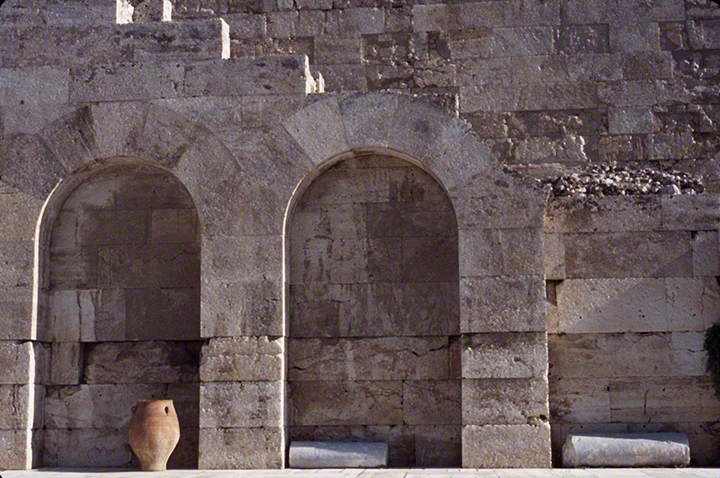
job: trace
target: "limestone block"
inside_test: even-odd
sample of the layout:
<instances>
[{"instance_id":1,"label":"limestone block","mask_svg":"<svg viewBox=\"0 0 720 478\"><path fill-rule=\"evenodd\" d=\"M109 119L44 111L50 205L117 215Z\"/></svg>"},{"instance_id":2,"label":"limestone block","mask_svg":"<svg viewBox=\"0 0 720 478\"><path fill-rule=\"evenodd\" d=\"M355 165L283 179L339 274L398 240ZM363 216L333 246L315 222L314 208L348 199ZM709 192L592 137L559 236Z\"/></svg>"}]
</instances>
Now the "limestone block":
<instances>
[{"instance_id":1,"label":"limestone block","mask_svg":"<svg viewBox=\"0 0 720 478\"><path fill-rule=\"evenodd\" d=\"M576 198L554 198L548 202L548 207L545 219L545 232L558 233L651 231L660 229L662 219L661 196L613 196L595 200Z\"/></svg>"},{"instance_id":2,"label":"limestone block","mask_svg":"<svg viewBox=\"0 0 720 478\"><path fill-rule=\"evenodd\" d=\"M296 206L292 214L292 220L289 230L292 239L307 238L325 236L340 239L352 238L356 239L366 235L366 205L362 204L316 204L302 202Z\"/></svg>"},{"instance_id":3,"label":"limestone block","mask_svg":"<svg viewBox=\"0 0 720 478\"><path fill-rule=\"evenodd\" d=\"M43 364L36 362L36 354L32 342L0 341L0 384L23 384L34 383L36 379L42 379L42 375L36 374L36 366L40 366Z\"/></svg>"},{"instance_id":4,"label":"limestone block","mask_svg":"<svg viewBox=\"0 0 720 478\"><path fill-rule=\"evenodd\" d=\"M553 53L553 32L550 27L535 26L531 27L501 28L493 29L493 57L519 56L530 56L549 55Z\"/></svg>"},{"instance_id":5,"label":"limestone block","mask_svg":"<svg viewBox=\"0 0 720 478\"><path fill-rule=\"evenodd\" d=\"M413 27L415 32L457 30L470 29L482 27L491 27L503 24L504 18L504 6L490 2L467 4L414 5L412 9L413 13Z\"/></svg>"},{"instance_id":6,"label":"limestone block","mask_svg":"<svg viewBox=\"0 0 720 478\"><path fill-rule=\"evenodd\" d=\"M403 239L399 238L372 238L367 240L368 258L368 280L371 282L398 282L402 280L403 269L403 259L402 249Z\"/></svg>"},{"instance_id":7,"label":"limestone block","mask_svg":"<svg viewBox=\"0 0 720 478\"><path fill-rule=\"evenodd\" d=\"M51 344L52 353L51 358L50 383L57 385L70 385L79 384L82 377L83 355L82 345L78 342L56 342Z\"/></svg>"},{"instance_id":8,"label":"limestone block","mask_svg":"<svg viewBox=\"0 0 720 478\"><path fill-rule=\"evenodd\" d=\"M326 284L290 285L290 329L294 337L359 337L397 335L407 336L458 335L457 283L419 283L389 283L340 285Z\"/></svg>"},{"instance_id":9,"label":"limestone block","mask_svg":"<svg viewBox=\"0 0 720 478\"><path fill-rule=\"evenodd\" d=\"M566 273L568 278L619 277L684 277L692 275L692 249L690 233L677 231L679 232L653 232L593 234L568 234L564 236L566 256Z\"/></svg>"},{"instance_id":10,"label":"limestone block","mask_svg":"<svg viewBox=\"0 0 720 478\"><path fill-rule=\"evenodd\" d=\"M196 342L170 342L108 342L86 347L85 356L84 379L87 384L135 383L139 382L150 383L165 383L188 382L197 380L199 357L201 344Z\"/></svg>"},{"instance_id":11,"label":"limestone block","mask_svg":"<svg viewBox=\"0 0 720 478\"><path fill-rule=\"evenodd\" d=\"M0 318L3 328L0 332L0 339L10 340L27 339L33 338L33 333L31 320L32 312L32 288L27 287L0 287L0 310L2 310L2 314Z\"/></svg>"},{"instance_id":12,"label":"limestone block","mask_svg":"<svg viewBox=\"0 0 720 478\"><path fill-rule=\"evenodd\" d=\"M9 470L30 470L33 466L33 460L32 451L28 443L28 435L33 431L25 430L0 430L0 467Z\"/></svg>"},{"instance_id":13,"label":"limestone block","mask_svg":"<svg viewBox=\"0 0 720 478\"><path fill-rule=\"evenodd\" d=\"M276 381L283 379L284 363L283 355L285 348L283 339L264 336L259 337L211 338L207 344L203 346L200 367L200 377L202 382L240 381L257 381L261 380Z\"/></svg>"},{"instance_id":14,"label":"limestone block","mask_svg":"<svg viewBox=\"0 0 720 478\"><path fill-rule=\"evenodd\" d=\"M368 255L366 239L349 239L317 238L291 242L290 255L291 283L297 283L320 282L334 284L352 284L368 282Z\"/></svg>"},{"instance_id":15,"label":"limestone block","mask_svg":"<svg viewBox=\"0 0 720 478\"><path fill-rule=\"evenodd\" d=\"M292 382L288 384L288 398L290 422L295 425L396 425L402 423L402 381L348 381L346 382Z\"/></svg>"},{"instance_id":16,"label":"limestone block","mask_svg":"<svg viewBox=\"0 0 720 478\"><path fill-rule=\"evenodd\" d=\"M151 210L118 210L116 211L86 211L78 215L77 242L82 245L110 245L133 244L144 244L149 242Z\"/></svg>"},{"instance_id":17,"label":"limestone block","mask_svg":"<svg viewBox=\"0 0 720 478\"><path fill-rule=\"evenodd\" d=\"M130 340L196 340L200 338L200 288L179 288L177 289L130 289L125 291L126 299L126 308L125 339Z\"/></svg>"},{"instance_id":18,"label":"limestone block","mask_svg":"<svg viewBox=\"0 0 720 478\"><path fill-rule=\"evenodd\" d=\"M503 275L520 275L539 274L543 273L543 238L542 229L538 228L532 229L500 229L499 232L502 249L503 269Z\"/></svg>"},{"instance_id":19,"label":"limestone block","mask_svg":"<svg viewBox=\"0 0 720 478\"><path fill-rule=\"evenodd\" d=\"M650 107L645 106L641 107L631 107L609 108L609 132L612 134L644 134L653 132L653 113Z\"/></svg>"},{"instance_id":20,"label":"limestone block","mask_svg":"<svg viewBox=\"0 0 720 478\"><path fill-rule=\"evenodd\" d=\"M181 424L181 435L177 446L170 457L167 465L168 469L191 469L197 467L199 450L199 439L200 429L196 427L195 428L183 427ZM132 467L139 467L139 461L134 455Z\"/></svg>"},{"instance_id":21,"label":"limestone block","mask_svg":"<svg viewBox=\"0 0 720 478\"><path fill-rule=\"evenodd\" d=\"M549 382L550 411L553 423L610 423L610 380L606 378L589 379L583 378L576 379L560 377Z\"/></svg>"},{"instance_id":22,"label":"limestone block","mask_svg":"<svg viewBox=\"0 0 720 478\"><path fill-rule=\"evenodd\" d=\"M173 400L181 428L181 432L186 429L196 429L199 427L200 407L200 383L196 382L192 383L177 383L168 385L163 398Z\"/></svg>"},{"instance_id":23,"label":"limestone block","mask_svg":"<svg viewBox=\"0 0 720 478\"><path fill-rule=\"evenodd\" d=\"M133 50L132 61L138 63L148 61L191 61L221 58L226 59L230 57L230 40L228 24L220 18L174 22L155 22L128 24L117 27L120 35L120 46Z\"/></svg>"},{"instance_id":24,"label":"limestone block","mask_svg":"<svg viewBox=\"0 0 720 478\"><path fill-rule=\"evenodd\" d=\"M661 379L655 378L620 379L610 380L609 387L611 417L613 422L637 423L670 423L685 422L690 415L698 422L712 421L717 415L719 408L710 381L705 377L666 377Z\"/></svg>"},{"instance_id":25,"label":"limestone block","mask_svg":"<svg viewBox=\"0 0 720 478\"><path fill-rule=\"evenodd\" d=\"M98 247L98 285L104 288L166 288L195 287L199 286L200 276L200 268L199 245L191 243L177 244L129 245L103 246Z\"/></svg>"},{"instance_id":26,"label":"limestone block","mask_svg":"<svg viewBox=\"0 0 720 478\"><path fill-rule=\"evenodd\" d=\"M654 466L654 467L685 466L690 465L690 449L687 434L669 433L650 433L646 434L592 435L569 435L563 447L563 467L606 467L610 466L623 467Z\"/></svg>"},{"instance_id":27,"label":"limestone block","mask_svg":"<svg viewBox=\"0 0 720 478\"><path fill-rule=\"evenodd\" d=\"M277 381L269 382L265 381L259 382L245 381L241 382L214 382L201 384L200 393L200 428L228 428L277 427L282 425L282 395L284 382Z\"/></svg>"},{"instance_id":28,"label":"limestone block","mask_svg":"<svg viewBox=\"0 0 720 478\"><path fill-rule=\"evenodd\" d=\"M267 32L267 18L263 15L259 15L244 13L237 13L233 14L226 14L222 16L230 28L230 35L232 39L241 38L246 38L263 37Z\"/></svg>"},{"instance_id":29,"label":"limestone block","mask_svg":"<svg viewBox=\"0 0 720 478\"><path fill-rule=\"evenodd\" d=\"M45 142L66 170L73 171L83 164L96 158L98 154L96 149L92 111L90 107L84 106L52 122L42 129L40 133Z\"/></svg>"},{"instance_id":30,"label":"limestone block","mask_svg":"<svg viewBox=\"0 0 720 478\"><path fill-rule=\"evenodd\" d=\"M546 234L543 235L544 253L544 271L546 280L560 280L564 279L566 275L565 270L565 255L564 240L561 234Z\"/></svg>"},{"instance_id":31,"label":"limestone block","mask_svg":"<svg viewBox=\"0 0 720 478\"><path fill-rule=\"evenodd\" d=\"M3 239L8 242L14 242L33 241L35 237L35 229L42 205L42 201L0 181L0 217L2 217Z\"/></svg>"},{"instance_id":32,"label":"limestone block","mask_svg":"<svg viewBox=\"0 0 720 478\"><path fill-rule=\"evenodd\" d=\"M114 180L119 183L115 199L116 208L129 210L136 209L146 209L150 203L154 209L193 209L194 205L192 198L180 179L174 175L157 169L138 167L137 172L129 169L127 173Z\"/></svg>"},{"instance_id":33,"label":"limestone block","mask_svg":"<svg viewBox=\"0 0 720 478\"><path fill-rule=\"evenodd\" d=\"M407 282L423 280L437 282L453 282L458 280L458 241L456 235L446 237L402 238L403 272L402 281Z\"/></svg>"},{"instance_id":34,"label":"limestone block","mask_svg":"<svg viewBox=\"0 0 720 478\"><path fill-rule=\"evenodd\" d=\"M367 235L372 238L385 237L401 237L405 238L418 237L450 237L456 235L456 226L451 205L443 200L443 203L418 202L385 202L368 204L367 213Z\"/></svg>"},{"instance_id":35,"label":"limestone block","mask_svg":"<svg viewBox=\"0 0 720 478\"><path fill-rule=\"evenodd\" d=\"M535 425L547 421L549 415L548 400L548 383L545 378L538 379L467 379L462 381L462 425L497 425L528 424Z\"/></svg>"},{"instance_id":36,"label":"limestone block","mask_svg":"<svg viewBox=\"0 0 720 478\"><path fill-rule=\"evenodd\" d=\"M164 399L165 386L161 384L124 384L92 385L81 385L55 386L48 386L45 398L45 426L50 429L119 429L128 427L132 413L131 409L138 400Z\"/></svg>"},{"instance_id":37,"label":"limestone block","mask_svg":"<svg viewBox=\"0 0 720 478\"><path fill-rule=\"evenodd\" d=\"M50 336L54 341L69 342L80 340L88 342L110 340L125 340L125 320L126 314L125 291L121 289L106 289L104 290L55 290L50 293L48 313L49 314Z\"/></svg>"},{"instance_id":38,"label":"limestone block","mask_svg":"<svg viewBox=\"0 0 720 478\"><path fill-rule=\"evenodd\" d=\"M107 429L60 429L55 433L47 433L45 447L57 450L57 463L52 465L65 468L76 467L126 467L130 465L132 457L132 453L129 442L127 429L105 428Z\"/></svg>"},{"instance_id":39,"label":"limestone block","mask_svg":"<svg viewBox=\"0 0 720 478\"><path fill-rule=\"evenodd\" d=\"M261 95L247 96L242 98L242 123L246 128L267 130L275 127L280 124L283 120L308 104L307 97L303 94L284 94L282 95Z\"/></svg>"},{"instance_id":40,"label":"limestone block","mask_svg":"<svg viewBox=\"0 0 720 478\"><path fill-rule=\"evenodd\" d=\"M198 469L276 469L284 467L284 434L282 428L214 428L206 429L200 428Z\"/></svg>"},{"instance_id":41,"label":"limestone block","mask_svg":"<svg viewBox=\"0 0 720 478\"><path fill-rule=\"evenodd\" d=\"M184 99L173 99L164 101L163 106L153 105L148 108L147 117L142 129L142 134L137 135L138 148L143 157L165 165L174 165L194 143L200 135L198 122L188 120L188 115L180 114L174 110L173 106L180 102L191 101Z\"/></svg>"},{"instance_id":42,"label":"limestone block","mask_svg":"<svg viewBox=\"0 0 720 478\"><path fill-rule=\"evenodd\" d=\"M318 164L338 153L344 152L349 149L337 101L329 100L316 103L299 111L283 121L283 126L301 147L314 164ZM319 143L315 140L319 135L324 140Z\"/></svg>"},{"instance_id":43,"label":"limestone block","mask_svg":"<svg viewBox=\"0 0 720 478\"><path fill-rule=\"evenodd\" d=\"M448 372L449 347L447 337L383 337L379 338L335 339L301 339L291 338L288 342L288 380L295 381L388 380L396 379L413 380L433 379L438 380L450 378Z\"/></svg>"},{"instance_id":44,"label":"limestone block","mask_svg":"<svg viewBox=\"0 0 720 478\"><path fill-rule=\"evenodd\" d=\"M668 330L668 314L666 302L665 279L567 279L556 286L556 296L560 331L570 333L635 332L656 332Z\"/></svg>"},{"instance_id":45,"label":"limestone block","mask_svg":"<svg viewBox=\"0 0 720 478\"><path fill-rule=\"evenodd\" d=\"M550 426L547 422L539 425L486 425L482 426L468 425L463 426L463 467L476 468L551 468Z\"/></svg>"},{"instance_id":46,"label":"limestone block","mask_svg":"<svg viewBox=\"0 0 720 478\"><path fill-rule=\"evenodd\" d=\"M97 288L98 282L98 248L94 246L87 246L85 247L79 247L72 251L52 248L50 250L50 257L49 284L52 289L93 289Z\"/></svg>"},{"instance_id":47,"label":"limestone block","mask_svg":"<svg viewBox=\"0 0 720 478\"><path fill-rule=\"evenodd\" d=\"M526 3L521 0L514 0L506 3L505 14L505 24L510 25L556 25L560 24L561 2L557 1L553 1L545 3Z\"/></svg>"},{"instance_id":48,"label":"limestone block","mask_svg":"<svg viewBox=\"0 0 720 478\"><path fill-rule=\"evenodd\" d=\"M314 41L314 46L315 60L316 64L343 64L360 63L362 59L361 50L361 38L356 36L318 35Z\"/></svg>"},{"instance_id":49,"label":"limestone block","mask_svg":"<svg viewBox=\"0 0 720 478\"><path fill-rule=\"evenodd\" d=\"M32 242L2 242L0 245L0 287L16 287L27 286L32 283L32 276L33 260L34 254Z\"/></svg>"},{"instance_id":50,"label":"limestone block","mask_svg":"<svg viewBox=\"0 0 720 478\"><path fill-rule=\"evenodd\" d=\"M349 95L339 100L338 104L340 113L345 129L348 146L353 147L361 147L371 144L379 146L386 146L388 139L389 131L394 125L387 121L365 121L365 114L379 119L386 118L392 118L398 106L398 96L385 93L373 95L359 94Z\"/></svg>"},{"instance_id":51,"label":"limestone block","mask_svg":"<svg viewBox=\"0 0 720 478\"><path fill-rule=\"evenodd\" d=\"M457 426L439 426L427 425L413 427L415 432L415 464L419 466L436 467L451 467L458 466L461 462L462 458L461 445L461 427Z\"/></svg>"},{"instance_id":52,"label":"limestone block","mask_svg":"<svg viewBox=\"0 0 720 478\"><path fill-rule=\"evenodd\" d=\"M680 333L614 333L612 334L575 334L553 335L548 336L549 362L549 373L551 377L577 378L652 377L685 375L693 376L704 375L701 346L688 348L688 335Z\"/></svg>"},{"instance_id":53,"label":"limestone block","mask_svg":"<svg viewBox=\"0 0 720 478\"><path fill-rule=\"evenodd\" d=\"M720 48L720 36L717 32L718 24L719 23L717 19L699 19L689 23L689 35L690 43L693 49Z\"/></svg>"},{"instance_id":54,"label":"limestone block","mask_svg":"<svg viewBox=\"0 0 720 478\"><path fill-rule=\"evenodd\" d=\"M663 220L663 228L667 230L717 230L720 223L720 214L718 214L718 207L720 207L720 196L713 194L690 196L663 196L662 200Z\"/></svg>"},{"instance_id":55,"label":"limestone block","mask_svg":"<svg viewBox=\"0 0 720 478\"><path fill-rule=\"evenodd\" d=\"M151 232L150 243L176 243L199 242L199 224L196 209L160 209L151 211L151 221L150 230Z\"/></svg>"},{"instance_id":56,"label":"limestone block","mask_svg":"<svg viewBox=\"0 0 720 478\"><path fill-rule=\"evenodd\" d=\"M336 35L343 34L361 35L368 34L376 34L384 32L384 21L385 9L377 8L350 8L333 10L328 12L326 29L328 34L332 34Z\"/></svg>"},{"instance_id":57,"label":"limestone block","mask_svg":"<svg viewBox=\"0 0 720 478\"><path fill-rule=\"evenodd\" d=\"M488 333L469 335L464 335L462 339L462 378L467 379L500 378L530 378L542 376L547 368L547 338L545 333Z\"/></svg>"},{"instance_id":58,"label":"limestone block","mask_svg":"<svg viewBox=\"0 0 720 478\"><path fill-rule=\"evenodd\" d=\"M463 277L475 277L494 276L502 273L503 263L502 247L500 241L500 230L494 229L478 229L474 230L458 230L460 250L459 256L460 260L460 275Z\"/></svg>"},{"instance_id":59,"label":"limestone block","mask_svg":"<svg viewBox=\"0 0 720 478\"><path fill-rule=\"evenodd\" d=\"M720 274L720 245L718 239L718 231L697 231L692 236L693 258L693 276L715 276Z\"/></svg>"},{"instance_id":60,"label":"limestone block","mask_svg":"<svg viewBox=\"0 0 720 478\"><path fill-rule=\"evenodd\" d=\"M30 136L22 134L7 138L0 144L0 152L5 160L1 168L3 182L37 199L44 200L65 175L66 173L62 165L37 135ZM32 75L31 71L25 74ZM21 97L20 101L25 101Z\"/></svg>"},{"instance_id":61,"label":"limestone block","mask_svg":"<svg viewBox=\"0 0 720 478\"><path fill-rule=\"evenodd\" d=\"M289 466L293 468L382 468L388 465L388 445L384 443L360 442L324 442L294 441L290 443L289 454Z\"/></svg>"},{"instance_id":62,"label":"limestone block","mask_svg":"<svg viewBox=\"0 0 720 478\"><path fill-rule=\"evenodd\" d=\"M461 388L459 380L405 380L403 384L403 423L410 425L440 425L461 424Z\"/></svg>"},{"instance_id":63,"label":"limestone block","mask_svg":"<svg viewBox=\"0 0 720 478\"><path fill-rule=\"evenodd\" d=\"M325 23L325 15L319 11L296 11L292 12L287 11L283 12L269 12L267 16L267 32L269 36L276 38L309 37L313 37L322 34Z\"/></svg>"},{"instance_id":64,"label":"limestone block","mask_svg":"<svg viewBox=\"0 0 720 478\"><path fill-rule=\"evenodd\" d=\"M543 331L547 328L546 319L544 280L541 275L528 275L524 276L503 276L484 278L461 278L460 284L461 329L464 333L483 332L530 331Z\"/></svg>"},{"instance_id":65,"label":"limestone block","mask_svg":"<svg viewBox=\"0 0 720 478\"><path fill-rule=\"evenodd\" d=\"M228 282L216 280L210 282L204 282L201 291L201 337L228 336L257 336L262 335L279 336L284 335L284 322L282 312L282 295L283 287L280 281L270 281L266 280L251 282Z\"/></svg>"},{"instance_id":66,"label":"limestone block","mask_svg":"<svg viewBox=\"0 0 720 478\"><path fill-rule=\"evenodd\" d=\"M667 301L668 331L701 331L706 329L716 321L720 310L720 287L714 277L695 277L691 278L665 278L665 284Z\"/></svg>"},{"instance_id":67,"label":"limestone block","mask_svg":"<svg viewBox=\"0 0 720 478\"><path fill-rule=\"evenodd\" d=\"M608 25L572 25L568 26L559 26L554 29L554 48L556 52L567 55L594 53L607 53L610 51Z\"/></svg>"},{"instance_id":68,"label":"limestone block","mask_svg":"<svg viewBox=\"0 0 720 478\"><path fill-rule=\"evenodd\" d=\"M43 424L43 407L44 387L37 385L0 385L0 397L6 406L7 413L0 418L0 430L29 430L42 428Z\"/></svg>"},{"instance_id":69,"label":"limestone block","mask_svg":"<svg viewBox=\"0 0 720 478\"><path fill-rule=\"evenodd\" d=\"M251 58L242 58L223 60L211 60L194 63L187 67L184 85L184 96L224 96L272 94L291 94L308 92L311 78L308 68L308 59L303 56L280 56L259 59Z\"/></svg>"},{"instance_id":70,"label":"limestone block","mask_svg":"<svg viewBox=\"0 0 720 478\"><path fill-rule=\"evenodd\" d=\"M70 69L69 101L74 102L141 100L164 98L176 98L182 95L181 87L185 73L185 68L182 64L174 62L153 62L147 61L140 63L122 63L106 65L77 66Z\"/></svg>"},{"instance_id":71,"label":"limestone block","mask_svg":"<svg viewBox=\"0 0 720 478\"><path fill-rule=\"evenodd\" d=\"M38 105L44 103L66 103L68 98L68 84L69 80L67 68L60 68L48 66L25 68L20 69L6 68L0 69L0 80L4 86L0 92L0 106L14 106L18 104Z\"/></svg>"},{"instance_id":72,"label":"limestone block","mask_svg":"<svg viewBox=\"0 0 720 478\"><path fill-rule=\"evenodd\" d=\"M484 193L469 193L475 197L463 198L452 197L457 216L458 229L515 228L531 228L542 227L544 212L544 201L536 201L535 195L520 188L509 191L505 191L501 194L499 190L491 188ZM457 194L464 193L461 189Z\"/></svg>"}]
</instances>

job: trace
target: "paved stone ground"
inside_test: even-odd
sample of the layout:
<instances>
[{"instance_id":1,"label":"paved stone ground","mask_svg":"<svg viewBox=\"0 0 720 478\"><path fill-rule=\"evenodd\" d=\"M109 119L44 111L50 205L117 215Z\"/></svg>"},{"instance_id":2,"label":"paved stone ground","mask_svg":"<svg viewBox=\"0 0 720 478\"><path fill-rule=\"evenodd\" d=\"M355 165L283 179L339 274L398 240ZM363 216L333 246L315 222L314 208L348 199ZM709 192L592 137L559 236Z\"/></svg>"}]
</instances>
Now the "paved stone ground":
<instances>
[{"instance_id":1,"label":"paved stone ground","mask_svg":"<svg viewBox=\"0 0 720 478\"><path fill-rule=\"evenodd\" d=\"M442 469L339 469L307 470L292 469L282 470L172 470L164 472L155 472L149 475L145 472L113 468L108 469L75 468L71 469L50 468L46 469L23 471L0 471L1 478L94 478L137 477L168 478L292 478L304 477L317 478L438 478L442 477L461 478L519 478L523 477L540 478L584 477L589 478L720 478L720 468L657 469L653 468L617 469Z\"/></svg>"}]
</instances>

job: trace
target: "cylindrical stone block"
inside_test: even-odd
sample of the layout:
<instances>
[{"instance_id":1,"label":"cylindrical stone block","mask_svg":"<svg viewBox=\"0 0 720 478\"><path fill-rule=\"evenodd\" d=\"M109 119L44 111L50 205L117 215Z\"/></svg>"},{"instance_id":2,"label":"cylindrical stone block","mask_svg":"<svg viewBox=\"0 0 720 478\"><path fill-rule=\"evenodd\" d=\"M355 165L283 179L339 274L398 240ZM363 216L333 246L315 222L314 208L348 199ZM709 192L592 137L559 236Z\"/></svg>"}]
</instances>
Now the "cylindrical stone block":
<instances>
[{"instance_id":1,"label":"cylindrical stone block","mask_svg":"<svg viewBox=\"0 0 720 478\"><path fill-rule=\"evenodd\" d=\"M289 464L291 468L369 468L386 467L388 462L388 443L362 442L322 442L296 441L291 443L289 454Z\"/></svg>"},{"instance_id":2,"label":"cylindrical stone block","mask_svg":"<svg viewBox=\"0 0 720 478\"><path fill-rule=\"evenodd\" d=\"M563 463L564 467L628 467L651 466L655 467L686 466L690 464L690 452L688 438L685 433L627 433L625 434L568 435L562 450Z\"/></svg>"}]
</instances>

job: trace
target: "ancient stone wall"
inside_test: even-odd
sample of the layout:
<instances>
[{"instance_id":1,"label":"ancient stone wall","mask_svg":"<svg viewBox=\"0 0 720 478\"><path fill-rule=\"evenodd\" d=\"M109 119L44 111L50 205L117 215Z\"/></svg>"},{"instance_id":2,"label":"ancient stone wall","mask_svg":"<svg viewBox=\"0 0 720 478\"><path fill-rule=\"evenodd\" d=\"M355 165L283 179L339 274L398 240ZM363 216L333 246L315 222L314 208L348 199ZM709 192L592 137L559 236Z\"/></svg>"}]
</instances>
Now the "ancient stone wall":
<instances>
[{"instance_id":1,"label":"ancient stone wall","mask_svg":"<svg viewBox=\"0 0 720 478\"><path fill-rule=\"evenodd\" d=\"M689 434L692 459L698 465L715 464L718 458L716 417L720 411L720 402L714 395L711 382L705 371L705 354L702 349L705 330L719 319L720 305L718 234L718 197L713 195L687 196L647 195L632 197L555 198L549 202L545 225L546 275L548 310L550 401L553 442L556 458L567 434L573 432L628 432L679 431Z\"/></svg>"}]
</instances>

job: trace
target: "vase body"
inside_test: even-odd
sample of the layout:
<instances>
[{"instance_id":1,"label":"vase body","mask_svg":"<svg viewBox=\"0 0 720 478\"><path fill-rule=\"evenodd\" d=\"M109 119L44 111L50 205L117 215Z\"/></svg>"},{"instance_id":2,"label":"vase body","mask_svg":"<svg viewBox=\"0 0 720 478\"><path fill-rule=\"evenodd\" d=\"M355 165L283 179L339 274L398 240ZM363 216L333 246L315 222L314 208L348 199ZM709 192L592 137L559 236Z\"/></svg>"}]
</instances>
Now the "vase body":
<instances>
[{"instance_id":1,"label":"vase body","mask_svg":"<svg viewBox=\"0 0 720 478\"><path fill-rule=\"evenodd\" d=\"M133 452L138 456L142 471L166 471L167 462L178 443L180 436L180 430L177 416L172 400L139 400L133 410L133 414L130 422L129 433L130 444Z\"/></svg>"}]
</instances>

